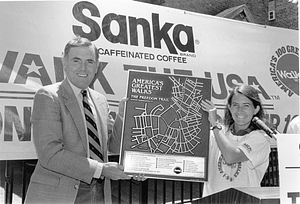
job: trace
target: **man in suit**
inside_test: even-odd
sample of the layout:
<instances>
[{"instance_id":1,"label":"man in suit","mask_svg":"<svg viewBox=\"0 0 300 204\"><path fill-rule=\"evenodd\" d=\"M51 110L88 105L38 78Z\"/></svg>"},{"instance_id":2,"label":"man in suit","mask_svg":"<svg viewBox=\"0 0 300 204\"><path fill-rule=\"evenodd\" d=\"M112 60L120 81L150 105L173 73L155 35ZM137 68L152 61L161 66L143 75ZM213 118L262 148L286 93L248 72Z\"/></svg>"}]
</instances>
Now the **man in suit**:
<instances>
[{"instance_id":1,"label":"man in suit","mask_svg":"<svg viewBox=\"0 0 300 204\"><path fill-rule=\"evenodd\" d=\"M88 40L78 36L66 44L62 63L67 77L61 82L44 87L37 91L34 100L32 116L31 120L33 128L33 137L38 157L38 161L31 178L26 197L25 203L53 203L57 204L61 203L65 204L70 203L111 203L111 196L110 179L116 180L121 179L130 179L130 177L124 173L122 166L115 162L108 162L108 150L114 153L119 153L120 148L122 125L122 120L124 112L124 100L120 101L119 110L114 122L108 111L108 104L106 98L99 93L89 88L89 86L98 70L99 55L96 47ZM82 101L85 96L81 95L82 90L86 90L89 105L93 111L92 114L96 122L96 134L100 141L100 146L99 150L101 157L92 159L92 154L89 149L89 139L85 111Z\"/></svg>"}]
</instances>

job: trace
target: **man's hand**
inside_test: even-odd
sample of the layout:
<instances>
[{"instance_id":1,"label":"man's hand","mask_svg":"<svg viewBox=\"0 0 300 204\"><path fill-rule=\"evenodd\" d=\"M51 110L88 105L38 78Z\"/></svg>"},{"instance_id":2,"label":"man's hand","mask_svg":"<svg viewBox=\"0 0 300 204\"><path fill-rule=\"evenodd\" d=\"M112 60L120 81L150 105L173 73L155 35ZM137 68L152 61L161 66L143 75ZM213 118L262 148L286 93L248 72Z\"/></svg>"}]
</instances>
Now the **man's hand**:
<instances>
[{"instance_id":1,"label":"man's hand","mask_svg":"<svg viewBox=\"0 0 300 204\"><path fill-rule=\"evenodd\" d=\"M133 177L131 177L135 180L140 181L145 181L147 178L143 175L145 174L140 174L142 173L138 174L133 174Z\"/></svg>"},{"instance_id":2,"label":"man's hand","mask_svg":"<svg viewBox=\"0 0 300 204\"><path fill-rule=\"evenodd\" d=\"M124 173L124 167L121 165L115 162L107 162L109 163L104 163L102 172L102 176L103 176L109 179L114 180L127 179L131 179L128 175Z\"/></svg>"}]
</instances>

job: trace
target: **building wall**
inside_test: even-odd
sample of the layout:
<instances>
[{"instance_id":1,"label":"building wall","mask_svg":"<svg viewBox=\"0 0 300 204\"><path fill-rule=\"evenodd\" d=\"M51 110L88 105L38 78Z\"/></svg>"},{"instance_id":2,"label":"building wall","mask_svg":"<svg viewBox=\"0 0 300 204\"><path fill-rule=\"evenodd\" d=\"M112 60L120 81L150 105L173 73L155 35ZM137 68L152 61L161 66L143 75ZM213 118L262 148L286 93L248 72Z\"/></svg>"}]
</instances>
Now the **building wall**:
<instances>
[{"instance_id":1,"label":"building wall","mask_svg":"<svg viewBox=\"0 0 300 204\"><path fill-rule=\"evenodd\" d=\"M298 30L298 4L290 2L287 0L275 0L275 20L271 21L268 20L268 14L269 0L136 0L143 2L157 4L163 6L185 10L214 16L223 11L229 8L245 4L251 12L256 21L257 24L266 25L291 29Z\"/></svg>"},{"instance_id":2,"label":"building wall","mask_svg":"<svg viewBox=\"0 0 300 204\"><path fill-rule=\"evenodd\" d=\"M299 30L298 23L298 8L297 4L289 2L286 1L288 0L277 0L275 5L276 9L276 19L274 22L270 22L270 24L268 25L279 27L287 28L297 30ZM277 19L278 17L278 21Z\"/></svg>"}]
</instances>

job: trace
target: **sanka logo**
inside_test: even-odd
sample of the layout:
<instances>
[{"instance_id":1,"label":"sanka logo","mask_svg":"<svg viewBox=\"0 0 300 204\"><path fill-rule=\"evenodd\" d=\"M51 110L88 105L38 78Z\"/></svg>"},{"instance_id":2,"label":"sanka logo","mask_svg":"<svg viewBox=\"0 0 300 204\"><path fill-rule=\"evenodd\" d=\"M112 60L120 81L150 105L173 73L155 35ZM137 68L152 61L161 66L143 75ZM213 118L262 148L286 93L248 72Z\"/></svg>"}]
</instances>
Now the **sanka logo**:
<instances>
[{"instance_id":1,"label":"sanka logo","mask_svg":"<svg viewBox=\"0 0 300 204\"><path fill-rule=\"evenodd\" d=\"M73 15L75 19L89 27L91 31L88 33L84 32L81 26L73 25L73 33L87 38L94 42L96 40L101 36L101 30L104 36L109 42L117 44L117 43L134 46L139 46L138 31L138 26L142 27L144 47L161 49L163 41L165 43L168 49L170 54L178 54L177 49L183 52L195 53L194 45L193 28L182 24L175 25L172 23L166 22L160 27L159 14L153 13L152 15L151 24L147 19L130 16L121 15L121 14L110 13L102 17L97 7L91 2L82 1L75 4L73 8ZM99 17L99 21L102 19L102 22L98 22L87 16L82 12L86 9L91 12L91 17ZM113 33L112 28L117 22L118 28L118 34ZM173 35L170 38L169 32Z\"/></svg>"}]
</instances>

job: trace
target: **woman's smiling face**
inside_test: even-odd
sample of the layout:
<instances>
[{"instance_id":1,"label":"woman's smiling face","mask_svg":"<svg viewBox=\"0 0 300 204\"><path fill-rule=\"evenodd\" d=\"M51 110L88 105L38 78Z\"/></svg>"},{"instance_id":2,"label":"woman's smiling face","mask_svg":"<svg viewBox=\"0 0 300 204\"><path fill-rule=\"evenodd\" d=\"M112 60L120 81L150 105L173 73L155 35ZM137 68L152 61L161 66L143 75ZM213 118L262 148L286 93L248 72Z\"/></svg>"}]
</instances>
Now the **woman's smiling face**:
<instances>
[{"instance_id":1,"label":"woman's smiling face","mask_svg":"<svg viewBox=\"0 0 300 204\"><path fill-rule=\"evenodd\" d=\"M251 100L242 94L234 94L232 98L231 105L228 107L232 116L234 123L235 131L243 130L249 127L250 124L253 117L259 110L259 106L255 107L254 106Z\"/></svg>"}]
</instances>

